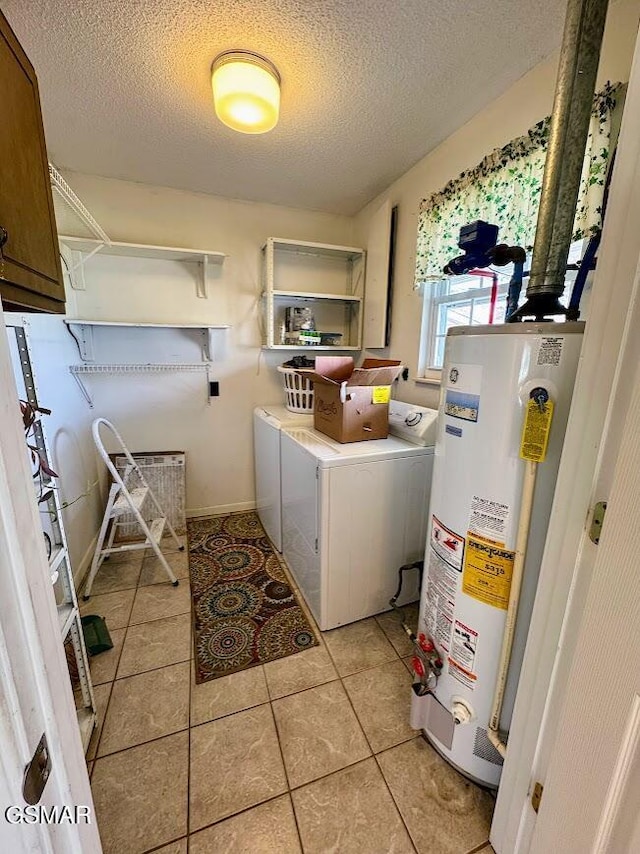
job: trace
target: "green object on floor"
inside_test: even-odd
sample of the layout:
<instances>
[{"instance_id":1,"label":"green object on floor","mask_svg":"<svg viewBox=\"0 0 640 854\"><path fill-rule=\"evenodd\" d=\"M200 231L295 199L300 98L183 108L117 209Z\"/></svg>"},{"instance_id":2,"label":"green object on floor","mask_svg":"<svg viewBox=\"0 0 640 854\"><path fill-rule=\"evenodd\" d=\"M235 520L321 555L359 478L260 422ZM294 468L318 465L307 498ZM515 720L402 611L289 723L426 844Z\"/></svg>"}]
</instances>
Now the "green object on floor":
<instances>
[{"instance_id":1,"label":"green object on floor","mask_svg":"<svg viewBox=\"0 0 640 854\"><path fill-rule=\"evenodd\" d=\"M85 643L88 653L92 656L113 648L113 643L103 617L96 615L86 615L81 618Z\"/></svg>"}]
</instances>

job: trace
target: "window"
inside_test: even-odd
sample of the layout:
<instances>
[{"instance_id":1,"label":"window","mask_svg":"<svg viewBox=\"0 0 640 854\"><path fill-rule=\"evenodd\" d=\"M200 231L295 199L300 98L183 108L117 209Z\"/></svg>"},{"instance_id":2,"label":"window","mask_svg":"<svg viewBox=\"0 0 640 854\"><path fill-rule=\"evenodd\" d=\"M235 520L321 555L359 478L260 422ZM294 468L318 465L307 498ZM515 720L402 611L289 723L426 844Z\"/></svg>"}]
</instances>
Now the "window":
<instances>
[{"instance_id":1,"label":"window","mask_svg":"<svg viewBox=\"0 0 640 854\"><path fill-rule=\"evenodd\" d=\"M438 379L443 360L446 331L450 326L488 323L492 312L494 323L503 322L511 270L507 267L495 269L496 292L492 298L493 279L475 274L443 280L442 270L447 262L459 253L457 242L460 227L479 219L500 226L499 242L522 246L530 252L533 246L549 133L550 119L546 118L529 130L527 134L490 153L481 163L449 182L442 190L423 200L419 210L416 255L415 289L423 293L422 329L418 362L419 374L428 379ZM610 152L613 147L612 130L616 125L613 112L621 109L624 98L624 85L609 83L595 96L585 154L575 219L570 264L582 256L584 241L601 227L603 199Z\"/></svg>"},{"instance_id":2,"label":"window","mask_svg":"<svg viewBox=\"0 0 640 854\"><path fill-rule=\"evenodd\" d=\"M451 327L463 325L486 325L491 323L504 324L508 287L513 269L509 266L475 272L469 275L452 277L435 282L424 289L423 318L419 366L419 374L428 379L438 380L444 359L444 349L447 331ZM573 266L580 260L586 247L587 240L578 240L571 244L568 263ZM576 274L575 270L568 270L563 300L568 301ZM519 304L523 304L525 300L526 280L524 281ZM585 318L586 292L581 305L581 316Z\"/></svg>"},{"instance_id":3,"label":"window","mask_svg":"<svg viewBox=\"0 0 640 854\"><path fill-rule=\"evenodd\" d=\"M442 368L444 356L444 347L447 330L453 326L468 325L478 325L504 322L509 276L501 273L496 275L495 296L493 292L493 280L474 275L462 276L440 281L434 284L424 309L428 317L429 340L427 344L426 361L425 367L435 370Z\"/></svg>"}]
</instances>

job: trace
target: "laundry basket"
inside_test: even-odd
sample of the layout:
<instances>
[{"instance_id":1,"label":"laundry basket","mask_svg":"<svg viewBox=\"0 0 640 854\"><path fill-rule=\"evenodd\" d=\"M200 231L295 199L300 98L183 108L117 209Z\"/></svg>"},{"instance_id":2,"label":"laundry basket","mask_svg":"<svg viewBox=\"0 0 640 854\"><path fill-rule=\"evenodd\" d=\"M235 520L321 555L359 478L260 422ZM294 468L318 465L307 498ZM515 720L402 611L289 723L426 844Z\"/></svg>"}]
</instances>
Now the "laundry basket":
<instances>
[{"instance_id":1,"label":"laundry basket","mask_svg":"<svg viewBox=\"0 0 640 854\"><path fill-rule=\"evenodd\" d=\"M297 413L311 413L313 410L313 386L310 380L301 373L305 369L300 369L296 370L278 365L278 371L282 374L283 378L286 398L286 408L291 411Z\"/></svg>"}]
</instances>

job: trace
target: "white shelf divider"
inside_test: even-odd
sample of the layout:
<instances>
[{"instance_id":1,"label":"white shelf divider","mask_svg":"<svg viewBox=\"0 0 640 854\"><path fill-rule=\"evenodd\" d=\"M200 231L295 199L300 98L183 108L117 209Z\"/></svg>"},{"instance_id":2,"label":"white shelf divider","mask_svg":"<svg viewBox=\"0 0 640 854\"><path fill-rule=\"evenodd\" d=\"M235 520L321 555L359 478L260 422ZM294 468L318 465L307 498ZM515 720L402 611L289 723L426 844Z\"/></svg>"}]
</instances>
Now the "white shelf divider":
<instances>
[{"instance_id":1,"label":"white shelf divider","mask_svg":"<svg viewBox=\"0 0 640 854\"><path fill-rule=\"evenodd\" d=\"M314 301L314 302L325 300L355 303L362 303L362 297L348 294L337 294L317 292L287 291L283 290L273 290L273 298L279 298L296 299Z\"/></svg>"}]
</instances>

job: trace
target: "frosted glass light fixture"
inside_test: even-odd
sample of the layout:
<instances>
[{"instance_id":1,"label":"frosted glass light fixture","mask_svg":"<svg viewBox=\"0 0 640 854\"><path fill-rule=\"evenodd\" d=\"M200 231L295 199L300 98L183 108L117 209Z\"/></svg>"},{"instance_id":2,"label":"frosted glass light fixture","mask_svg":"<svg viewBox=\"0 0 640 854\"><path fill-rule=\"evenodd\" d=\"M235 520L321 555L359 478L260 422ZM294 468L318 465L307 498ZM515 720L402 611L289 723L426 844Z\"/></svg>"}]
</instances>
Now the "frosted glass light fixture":
<instances>
[{"instance_id":1,"label":"frosted glass light fixture","mask_svg":"<svg viewBox=\"0 0 640 854\"><path fill-rule=\"evenodd\" d=\"M212 86L215 110L218 117L224 124L233 129L244 133L255 134L265 133L275 127L279 116L280 94L280 76L274 65L264 57L248 51L235 50L222 53L212 63Z\"/></svg>"}]
</instances>

